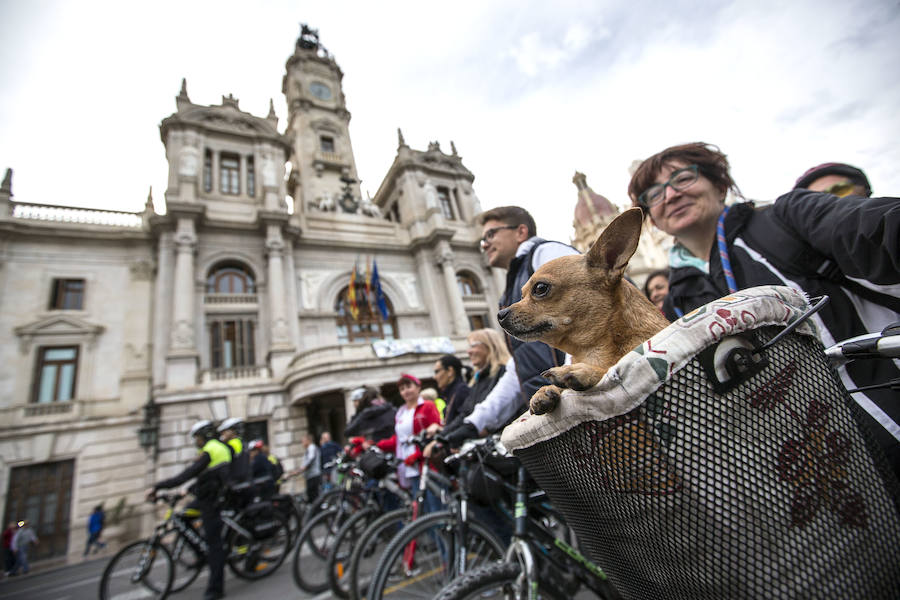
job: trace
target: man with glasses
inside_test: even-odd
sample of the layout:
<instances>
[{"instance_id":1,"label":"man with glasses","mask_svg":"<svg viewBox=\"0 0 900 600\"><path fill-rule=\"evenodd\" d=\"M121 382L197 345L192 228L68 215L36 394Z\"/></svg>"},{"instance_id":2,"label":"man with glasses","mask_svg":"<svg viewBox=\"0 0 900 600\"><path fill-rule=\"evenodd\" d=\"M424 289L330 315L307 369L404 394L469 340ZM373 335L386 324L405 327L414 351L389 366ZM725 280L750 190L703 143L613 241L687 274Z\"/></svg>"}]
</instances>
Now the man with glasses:
<instances>
[{"instance_id":1,"label":"man with glasses","mask_svg":"<svg viewBox=\"0 0 900 600\"><path fill-rule=\"evenodd\" d=\"M506 286L499 303L501 309L522 299L521 288L536 270L545 263L559 257L579 253L576 249L566 244L537 238L535 221L528 211L518 206L507 206L491 209L478 216L483 229L480 246L490 266L507 270ZM441 436L455 443L488 432L497 431L524 411L531 396L541 387L550 383L540 375L547 369L564 364L565 354L540 342L527 343L507 336L507 341L512 357L506 367L506 372L483 402L479 403L461 426L452 431L445 431Z\"/></svg>"},{"instance_id":2,"label":"man with glasses","mask_svg":"<svg viewBox=\"0 0 900 600\"><path fill-rule=\"evenodd\" d=\"M832 194L841 197L854 196L871 197L872 191L868 178L862 170L847 164L839 163L825 163L807 170L795 183L794 189L804 189Z\"/></svg>"}]
</instances>

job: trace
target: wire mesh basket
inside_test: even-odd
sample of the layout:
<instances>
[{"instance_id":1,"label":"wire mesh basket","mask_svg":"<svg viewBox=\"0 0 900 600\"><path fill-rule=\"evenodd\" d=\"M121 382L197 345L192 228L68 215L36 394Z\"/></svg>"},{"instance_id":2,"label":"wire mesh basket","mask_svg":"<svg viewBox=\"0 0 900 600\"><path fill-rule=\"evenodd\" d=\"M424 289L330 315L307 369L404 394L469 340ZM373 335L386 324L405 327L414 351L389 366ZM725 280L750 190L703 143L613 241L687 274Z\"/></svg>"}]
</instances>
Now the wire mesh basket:
<instances>
[{"instance_id":1,"label":"wire mesh basket","mask_svg":"<svg viewBox=\"0 0 900 600\"><path fill-rule=\"evenodd\" d=\"M503 432L503 443L515 453L573 527L585 551L602 567L625 598L900 598L900 516L897 481L867 431L860 426L860 412L827 362L813 327L806 323L760 354L752 353L801 316L806 307L805 298L786 288L765 287L726 297L682 318L619 362L596 388L585 393L565 392L560 406L550 415L525 415ZM737 369L722 358L734 356L744 354Z\"/></svg>"}]
</instances>

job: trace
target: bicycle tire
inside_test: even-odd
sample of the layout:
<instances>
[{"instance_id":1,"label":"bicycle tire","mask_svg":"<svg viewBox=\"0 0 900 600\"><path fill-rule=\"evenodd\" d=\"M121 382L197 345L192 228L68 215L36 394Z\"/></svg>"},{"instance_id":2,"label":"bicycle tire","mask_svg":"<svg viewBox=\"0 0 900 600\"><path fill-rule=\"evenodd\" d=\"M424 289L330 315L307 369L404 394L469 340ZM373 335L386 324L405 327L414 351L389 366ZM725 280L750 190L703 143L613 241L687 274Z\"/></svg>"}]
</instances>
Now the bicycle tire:
<instances>
[{"instance_id":1,"label":"bicycle tire","mask_svg":"<svg viewBox=\"0 0 900 600\"><path fill-rule=\"evenodd\" d=\"M339 488L334 488L323 492L316 498L312 501L308 502L302 520L304 525L310 521L315 516L321 512L334 506L342 494L347 493Z\"/></svg>"},{"instance_id":2,"label":"bicycle tire","mask_svg":"<svg viewBox=\"0 0 900 600\"><path fill-rule=\"evenodd\" d=\"M368 506L350 516L341 526L336 535L332 550L327 559L326 571L328 582L328 586L334 596L346 600L349 596L348 588L349 562L353 549L359 542L361 534L368 526L373 521L380 515L380 507L374 506Z\"/></svg>"},{"instance_id":3,"label":"bicycle tire","mask_svg":"<svg viewBox=\"0 0 900 600\"><path fill-rule=\"evenodd\" d=\"M292 566L294 581L299 588L310 593L317 594L328 589L328 582L326 565L338 532L342 524L351 516L347 513L333 507L316 515L305 525L295 548Z\"/></svg>"},{"instance_id":4,"label":"bicycle tire","mask_svg":"<svg viewBox=\"0 0 900 600\"><path fill-rule=\"evenodd\" d=\"M354 548L349 561L348 588L348 600L362 600L364 597L380 557L380 552L390 541L411 520L412 512L410 506L392 511L381 516L372 522L360 536L358 542Z\"/></svg>"},{"instance_id":5,"label":"bicycle tire","mask_svg":"<svg viewBox=\"0 0 900 600\"><path fill-rule=\"evenodd\" d=\"M293 499L290 496L284 495L272 498L273 504L276 508L285 518L287 522L291 538L291 548L296 543L302 530L303 522L303 516Z\"/></svg>"},{"instance_id":6,"label":"bicycle tire","mask_svg":"<svg viewBox=\"0 0 900 600\"><path fill-rule=\"evenodd\" d=\"M529 597L527 583L521 576L521 566L515 562L505 562L485 565L468 572L451 582L436 596L434 600L467 600L484 598L488 597L500 600L512 600ZM567 600L568 596L548 585L544 585L538 580L537 597L558 600Z\"/></svg>"},{"instance_id":7,"label":"bicycle tire","mask_svg":"<svg viewBox=\"0 0 900 600\"><path fill-rule=\"evenodd\" d=\"M274 509L262 516L238 515L236 522L251 533L251 538L247 538L237 530L229 529L226 545L226 564L235 575L245 580L255 580L263 578L275 572L284 561L291 549L290 535L287 523L283 515ZM253 529L260 524L256 519L270 519L274 522L264 535L256 536Z\"/></svg>"},{"instance_id":8,"label":"bicycle tire","mask_svg":"<svg viewBox=\"0 0 900 600\"><path fill-rule=\"evenodd\" d=\"M133 597L138 585L152 594L146 597L163 600L170 592L174 576L174 564L168 550L157 542L146 539L129 544L117 552L105 567L100 581L99 592L99 600L112 600L123 596Z\"/></svg>"},{"instance_id":9,"label":"bicycle tire","mask_svg":"<svg viewBox=\"0 0 900 600\"><path fill-rule=\"evenodd\" d=\"M456 550L452 532L458 521L457 516L448 510L425 515L408 525L392 539L380 559L366 596L368 600L381 600L385 597L421 598L430 600L455 577L453 562ZM477 521L470 519L467 524L468 532L466 543L468 560L472 563L466 569L473 568L502 557L505 547L495 535ZM389 578L394 580L389 587Z\"/></svg>"},{"instance_id":10,"label":"bicycle tire","mask_svg":"<svg viewBox=\"0 0 900 600\"><path fill-rule=\"evenodd\" d=\"M176 593L184 590L196 580L206 563L206 556L198 552L188 540L176 530L170 530L160 538L160 542L169 552L173 561L174 569L173 582L169 593ZM174 535L174 539L167 538Z\"/></svg>"}]
</instances>

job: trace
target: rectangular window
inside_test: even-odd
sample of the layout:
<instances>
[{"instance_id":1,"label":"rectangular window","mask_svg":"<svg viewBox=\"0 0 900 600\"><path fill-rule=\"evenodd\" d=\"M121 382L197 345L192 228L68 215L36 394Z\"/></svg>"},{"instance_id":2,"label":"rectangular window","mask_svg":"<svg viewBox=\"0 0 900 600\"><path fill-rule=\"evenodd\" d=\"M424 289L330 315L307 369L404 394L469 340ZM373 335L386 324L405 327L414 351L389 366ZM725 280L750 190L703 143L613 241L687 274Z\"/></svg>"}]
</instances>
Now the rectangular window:
<instances>
[{"instance_id":1,"label":"rectangular window","mask_svg":"<svg viewBox=\"0 0 900 600\"><path fill-rule=\"evenodd\" d=\"M484 315L468 315L468 318L470 329L474 331L474 330L486 328L488 325L488 318Z\"/></svg>"},{"instance_id":2,"label":"rectangular window","mask_svg":"<svg viewBox=\"0 0 900 600\"><path fill-rule=\"evenodd\" d=\"M85 279L53 279L50 305L50 309L67 310L79 310L83 308L83 299L85 287Z\"/></svg>"},{"instance_id":3,"label":"rectangular window","mask_svg":"<svg viewBox=\"0 0 900 600\"><path fill-rule=\"evenodd\" d=\"M453 220L455 219L449 192L448 188L444 187L437 187L437 193L442 213L445 219L449 220Z\"/></svg>"},{"instance_id":4,"label":"rectangular window","mask_svg":"<svg viewBox=\"0 0 900 600\"><path fill-rule=\"evenodd\" d=\"M206 149L204 157L203 180L203 188L205 192L212 192L212 176L213 178L212 170L212 152L208 149Z\"/></svg>"},{"instance_id":5,"label":"rectangular window","mask_svg":"<svg viewBox=\"0 0 900 600\"><path fill-rule=\"evenodd\" d=\"M331 153L335 153L335 149L334 138L327 136L320 136L320 147L321 151Z\"/></svg>"},{"instance_id":6,"label":"rectangular window","mask_svg":"<svg viewBox=\"0 0 900 600\"><path fill-rule=\"evenodd\" d=\"M222 194L238 195L240 192L240 177L239 173L240 167L240 158L236 155L222 154L220 158L220 186Z\"/></svg>"},{"instance_id":7,"label":"rectangular window","mask_svg":"<svg viewBox=\"0 0 900 600\"><path fill-rule=\"evenodd\" d=\"M255 174L254 159L251 155L247 159L247 195L251 197L255 197Z\"/></svg>"},{"instance_id":8,"label":"rectangular window","mask_svg":"<svg viewBox=\"0 0 900 600\"><path fill-rule=\"evenodd\" d=\"M224 320L210 323L211 330L210 334L211 348L211 367L225 369L241 366L255 366L255 341L254 337L255 325L252 320Z\"/></svg>"},{"instance_id":9,"label":"rectangular window","mask_svg":"<svg viewBox=\"0 0 900 600\"><path fill-rule=\"evenodd\" d=\"M61 402L71 400L74 396L77 371L78 347L41 347L38 351L37 379L33 401L40 403Z\"/></svg>"}]
</instances>

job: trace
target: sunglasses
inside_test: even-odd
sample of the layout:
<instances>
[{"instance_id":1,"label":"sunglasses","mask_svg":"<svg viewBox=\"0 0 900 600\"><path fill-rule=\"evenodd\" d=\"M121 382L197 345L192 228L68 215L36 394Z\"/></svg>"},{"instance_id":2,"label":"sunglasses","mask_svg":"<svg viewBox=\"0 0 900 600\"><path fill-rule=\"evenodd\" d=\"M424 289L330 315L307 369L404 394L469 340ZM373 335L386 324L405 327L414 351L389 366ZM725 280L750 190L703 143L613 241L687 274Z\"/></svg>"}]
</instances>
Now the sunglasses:
<instances>
[{"instance_id":1,"label":"sunglasses","mask_svg":"<svg viewBox=\"0 0 900 600\"><path fill-rule=\"evenodd\" d=\"M826 193L841 197L852 195L856 186L853 182L846 181L848 182L837 183L822 191Z\"/></svg>"}]
</instances>

